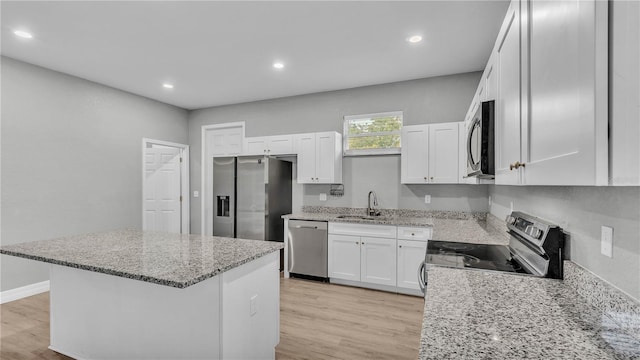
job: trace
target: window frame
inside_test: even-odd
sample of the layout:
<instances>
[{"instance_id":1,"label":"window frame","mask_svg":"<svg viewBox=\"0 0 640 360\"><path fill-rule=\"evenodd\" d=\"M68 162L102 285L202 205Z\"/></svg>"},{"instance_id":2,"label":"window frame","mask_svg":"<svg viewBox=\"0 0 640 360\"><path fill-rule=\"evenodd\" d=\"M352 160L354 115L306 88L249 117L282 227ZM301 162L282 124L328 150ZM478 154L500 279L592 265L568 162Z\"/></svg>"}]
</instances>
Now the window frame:
<instances>
[{"instance_id":1,"label":"window frame","mask_svg":"<svg viewBox=\"0 0 640 360\"><path fill-rule=\"evenodd\" d=\"M391 111L389 112L371 113L367 114L349 115L343 117L343 156L358 156L381 155L394 155L401 154L402 138L402 128L404 125L404 120L403 111ZM390 116L400 116L401 120L401 126L400 130L396 131L369 133L362 135L349 136L348 134L349 126L348 125L349 121L358 119L382 117L388 117ZM357 149L348 149L349 138L379 136L383 135L398 135L400 139L400 146L396 148Z\"/></svg>"}]
</instances>

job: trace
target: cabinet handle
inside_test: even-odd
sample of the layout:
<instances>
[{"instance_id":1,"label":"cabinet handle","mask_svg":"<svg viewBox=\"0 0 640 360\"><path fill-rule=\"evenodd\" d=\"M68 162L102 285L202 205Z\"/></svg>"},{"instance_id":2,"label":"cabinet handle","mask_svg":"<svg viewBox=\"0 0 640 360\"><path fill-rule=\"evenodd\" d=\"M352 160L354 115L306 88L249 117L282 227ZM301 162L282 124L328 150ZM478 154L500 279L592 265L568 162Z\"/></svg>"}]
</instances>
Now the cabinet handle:
<instances>
[{"instance_id":1,"label":"cabinet handle","mask_svg":"<svg viewBox=\"0 0 640 360\"><path fill-rule=\"evenodd\" d=\"M359 244L359 242L356 242L356 244Z\"/></svg>"},{"instance_id":2,"label":"cabinet handle","mask_svg":"<svg viewBox=\"0 0 640 360\"><path fill-rule=\"evenodd\" d=\"M399 245L399 248L402 248L402 245Z\"/></svg>"},{"instance_id":3,"label":"cabinet handle","mask_svg":"<svg viewBox=\"0 0 640 360\"><path fill-rule=\"evenodd\" d=\"M432 180L435 178L431 177L429 178Z\"/></svg>"},{"instance_id":4,"label":"cabinet handle","mask_svg":"<svg viewBox=\"0 0 640 360\"><path fill-rule=\"evenodd\" d=\"M415 234L413 233L411 233L411 236L415 236Z\"/></svg>"},{"instance_id":5,"label":"cabinet handle","mask_svg":"<svg viewBox=\"0 0 640 360\"><path fill-rule=\"evenodd\" d=\"M361 245L364 245L366 243L362 242L361 241Z\"/></svg>"},{"instance_id":6,"label":"cabinet handle","mask_svg":"<svg viewBox=\"0 0 640 360\"><path fill-rule=\"evenodd\" d=\"M525 163L521 163L518 161L517 160L514 164L510 164L509 167L510 171L514 169L517 169L521 167L525 167Z\"/></svg>"},{"instance_id":7,"label":"cabinet handle","mask_svg":"<svg viewBox=\"0 0 640 360\"><path fill-rule=\"evenodd\" d=\"M425 182L427 179L427 177L424 177Z\"/></svg>"}]
</instances>

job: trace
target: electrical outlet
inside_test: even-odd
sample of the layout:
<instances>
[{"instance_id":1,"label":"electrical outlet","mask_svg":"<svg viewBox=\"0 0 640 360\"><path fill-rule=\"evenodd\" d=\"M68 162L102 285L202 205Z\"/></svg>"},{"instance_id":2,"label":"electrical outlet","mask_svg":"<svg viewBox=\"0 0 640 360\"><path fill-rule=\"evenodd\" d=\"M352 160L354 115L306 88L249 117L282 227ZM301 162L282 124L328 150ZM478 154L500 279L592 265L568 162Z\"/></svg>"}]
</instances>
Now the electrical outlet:
<instances>
[{"instance_id":1,"label":"electrical outlet","mask_svg":"<svg viewBox=\"0 0 640 360\"><path fill-rule=\"evenodd\" d=\"M613 235L613 228L606 226L602 226L601 229L601 253L606 256L611 258L612 256L612 247Z\"/></svg>"},{"instance_id":2,"label":"electrical outlet","mask_svg":"<svg viewBox=\"0 0 640 360\"><path fill-rule=\"evenodd\" d=\"M488 204L490 207L492 203L492 199L490 195L488 198Z\"/></svg>"},{"instance_id":3,"label":"electrical outlet","mask_svg":"<svg viewBox=\"0 0 640 360\"><path fill-rule=\"evenodd\" d=\"M194 198L198 198L199 196L199 192L197 191L193 191L193 196Z\"/></svg>"},{"instance_id":4,"label":"electrical outlet","mask_svg":"<svg viewBox=\"0 0 640 360\"><path fill-rule=\"evenodd\" d=\"M513 201L511 201L510 204L510 211L513 212L514 208Z\"/></svg>"},{"instance_id":5,"label":"electrical outlet","mask_svg":"<svg viewBox=\"0 0 640 360\"><path fill-rule=\"evenodd\" d=\"M319 196L319 200L322 201L327 201L327 194L325 193L320 193Z\"/></svg>"},{"instance_id":6,"label":"electrical outlet","mask_svg":"<svg viewBox=\"0 0 640 360\"><path fill-rule=\"evenodd\" d=\"M257 312L257 297L258 295L256 294L250 298L250 316L252 316L256 314Z\"/></svg>"},{"instance_id":7,"label":"electrical outlet","mask_svg":"<svg viewBox=\"0 0 640 360\"><path fill-rule=\"evenodd\" d=\"M425 195L424 201L427 205L428 204L431 202L431 196L429 195Z\"/></svg>"}]
</instances>

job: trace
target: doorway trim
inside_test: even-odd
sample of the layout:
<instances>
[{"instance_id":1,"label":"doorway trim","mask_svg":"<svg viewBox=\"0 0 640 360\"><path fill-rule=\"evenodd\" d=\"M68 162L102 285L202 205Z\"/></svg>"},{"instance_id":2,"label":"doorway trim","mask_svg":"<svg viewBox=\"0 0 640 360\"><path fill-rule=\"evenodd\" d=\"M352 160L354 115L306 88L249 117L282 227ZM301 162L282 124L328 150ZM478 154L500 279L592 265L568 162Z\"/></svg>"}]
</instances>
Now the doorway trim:
<instances>
[{"instance_id":1,"label":"doorway trim","mask_svg":"<svg viewBox=\"0 0 640 360\"><path fill-rule=\"evenodd\" d=\"M180 183L181 205L181 234L190 234L190 216L189 175L189 145L165 141L146 138L142 138L142 195L141 199L142 209L142 227L144 230L144 204L146 164L145 161L145 149L150 145L157 145L176 148L180 149L181 163L181 179Z\"/></svg>"}]
</instances>

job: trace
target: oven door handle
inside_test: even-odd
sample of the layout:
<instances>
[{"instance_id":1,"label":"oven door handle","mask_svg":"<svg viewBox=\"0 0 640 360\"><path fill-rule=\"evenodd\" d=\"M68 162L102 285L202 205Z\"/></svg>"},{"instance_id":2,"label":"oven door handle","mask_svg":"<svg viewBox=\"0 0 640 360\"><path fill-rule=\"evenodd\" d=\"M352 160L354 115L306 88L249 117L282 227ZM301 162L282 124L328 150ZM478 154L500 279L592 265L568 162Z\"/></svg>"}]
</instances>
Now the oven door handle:
<instances>
[{"instance_id":1,"label":"oven door handle","mask_svg":"<svg viewBox=\"0 0 640 360\"><path fill-rule=\"evenodd\" d=\"M426 281L424 271L425 266L425 262L423 260L420 265L418 269L418 281L420 289L421 290L424 295L425 293Z\"/></svg>"}]
</instances>

